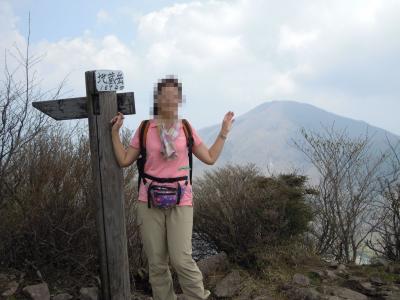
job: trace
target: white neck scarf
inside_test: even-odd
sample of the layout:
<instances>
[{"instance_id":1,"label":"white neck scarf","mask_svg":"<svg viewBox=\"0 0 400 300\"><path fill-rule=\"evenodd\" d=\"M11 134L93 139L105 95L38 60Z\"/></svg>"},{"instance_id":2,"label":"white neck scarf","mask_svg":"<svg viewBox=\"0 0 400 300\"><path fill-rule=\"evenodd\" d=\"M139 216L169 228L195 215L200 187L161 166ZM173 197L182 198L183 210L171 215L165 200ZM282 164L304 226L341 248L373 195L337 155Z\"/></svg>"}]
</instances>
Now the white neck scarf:
<instances>
[{"instance_id":1,"label":"white neck scarf","mask_svg":"<svg viewBox=\"0 0 400 300\"><path fill-rule=\"evenodd\" d=\"M175 149L175 145L174 140L178 137L180 129L180 121L176 120L170 128L166 128L164 123L159 124L158 126L160 135L161 145L161 152L165 160L172 160L177 158L177 153Z\"/></svg>"}]
</instances>

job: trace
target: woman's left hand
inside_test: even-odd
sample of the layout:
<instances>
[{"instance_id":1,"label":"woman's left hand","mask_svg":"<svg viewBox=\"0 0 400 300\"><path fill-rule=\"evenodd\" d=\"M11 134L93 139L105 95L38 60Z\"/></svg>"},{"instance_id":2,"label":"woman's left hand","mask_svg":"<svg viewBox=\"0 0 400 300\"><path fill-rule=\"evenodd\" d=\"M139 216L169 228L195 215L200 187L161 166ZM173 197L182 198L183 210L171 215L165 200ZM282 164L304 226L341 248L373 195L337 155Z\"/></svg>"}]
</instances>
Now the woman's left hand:
<instances>
[{"instance_id":1,"label":"woman's left hand","mask_svg":"<svg viewBox=\"0 0 400 300\"><path fill-rule=\"evenodd\" d=\"M226 113L223 120L221 132L222 134L227 135L230 130L232 125L235 120L233 117L234 117L234 113L231 111L230 111Z\"/></svg>"}]
</instances>

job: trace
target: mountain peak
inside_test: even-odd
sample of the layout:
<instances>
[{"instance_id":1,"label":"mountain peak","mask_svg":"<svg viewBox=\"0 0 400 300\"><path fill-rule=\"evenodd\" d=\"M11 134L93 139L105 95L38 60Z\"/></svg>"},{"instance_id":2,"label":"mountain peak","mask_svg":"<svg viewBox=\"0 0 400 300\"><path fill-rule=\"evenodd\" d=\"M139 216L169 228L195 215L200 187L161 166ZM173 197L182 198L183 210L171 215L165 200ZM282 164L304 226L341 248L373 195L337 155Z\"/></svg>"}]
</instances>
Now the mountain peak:
<instances>
[{"instance_id":1,"label":"mountain peak","mask_svg":"<svg viewBox=\"0 0 400 300\"><path fill-rule=\"evenodd\" d=\"M274 100L265 102L242 114L237 117L224 148L216 167L221 166L228 162L242 164L251 162L256 164L262 169L269 169L275 171L302 169L307 173L311 167L305 158L293 145L293 140L299 141L303 139L300 128L315 132L322 132L324 128L334 126L338 131L346 130L349 137L361 137L368 133L372 140L375 150L380 150L387 147L386 137L393 143L398 141L399 137L385 130L370 125L363 121L355 120L332 113L310 104L291 100ZM209 146L213 144L220 128L220 124L201 129L198 131L204 142ZM196 169L205 167L197 164Z\"/></svg>"}]
</instances>

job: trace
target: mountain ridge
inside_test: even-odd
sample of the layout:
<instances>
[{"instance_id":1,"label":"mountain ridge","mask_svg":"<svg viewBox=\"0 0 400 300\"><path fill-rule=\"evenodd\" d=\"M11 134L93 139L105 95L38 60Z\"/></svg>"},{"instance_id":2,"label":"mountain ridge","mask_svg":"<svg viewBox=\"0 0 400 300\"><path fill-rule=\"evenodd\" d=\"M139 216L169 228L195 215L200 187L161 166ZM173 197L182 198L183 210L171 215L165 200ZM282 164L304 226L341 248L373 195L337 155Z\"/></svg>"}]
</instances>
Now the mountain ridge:
<instances>
[{"instance_id":1,"label":"mountain ridge","mask_svg":"<svg viewBox=\"0 0 400 300\"><path fill-rule=\"evenodd\" d=\"M315 171L302 153L294 148L293 140L301 141L302 137L300 133L300 128L316 132L321 132L323 126L333 126L338 130L347 130L350 137L359 137L368 133L374 145L374 150L385 150L386 137L392 142L400 141L400 136L389 131L370 124L362 120L357 120L330 112L310 104L292 100L271 100L263 103L236 117L223 150L216 164L212 166L206 166L195 159L194 176L202 175L204 170L211 170L229 163L243 164L248 163L255 163L262 169L274 173L297 170L307 173L312 177L316 176ZM220 124L204 127L197 131L207 146L212 146L220 129Z\"/></svg>"}]
</instances>

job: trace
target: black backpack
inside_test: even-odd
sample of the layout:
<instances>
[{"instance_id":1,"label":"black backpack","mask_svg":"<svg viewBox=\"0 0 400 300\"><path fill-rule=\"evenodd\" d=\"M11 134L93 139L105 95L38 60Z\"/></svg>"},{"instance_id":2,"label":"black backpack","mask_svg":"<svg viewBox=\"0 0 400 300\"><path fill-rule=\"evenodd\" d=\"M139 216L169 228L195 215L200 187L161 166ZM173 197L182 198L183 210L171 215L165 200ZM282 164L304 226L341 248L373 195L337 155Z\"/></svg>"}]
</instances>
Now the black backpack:
<instances>
[{"instance_id":1,"label":"black backpack","mask_svg":"<svg viewBox=\"0 0 400 300\"><path fill-rule=\"evenodd\" d=\"M147 133L149 126L149 120L143 120L139 128L140 153L139 157L136 162L139 174L138 179L138 193L139 191L141 179L145 185L147 181L146 178L155 181L162 183L169 183L184 180L186 185L188 184L188 176L175 177L169 178L161 178L152 176L144 172L144 168L146 161L146 157L147 153L146 148L146 141ZM190 124L186 119L182 119L183 127L185 134L188 151L189 165L190 169L189 180L192 185L192 172L193 166L192 149L194 141ZM180 197L178 197L177 205L180 201ZM148 206L150 209L150 201L148 201Z\"/></svg>"}]
</instances>

